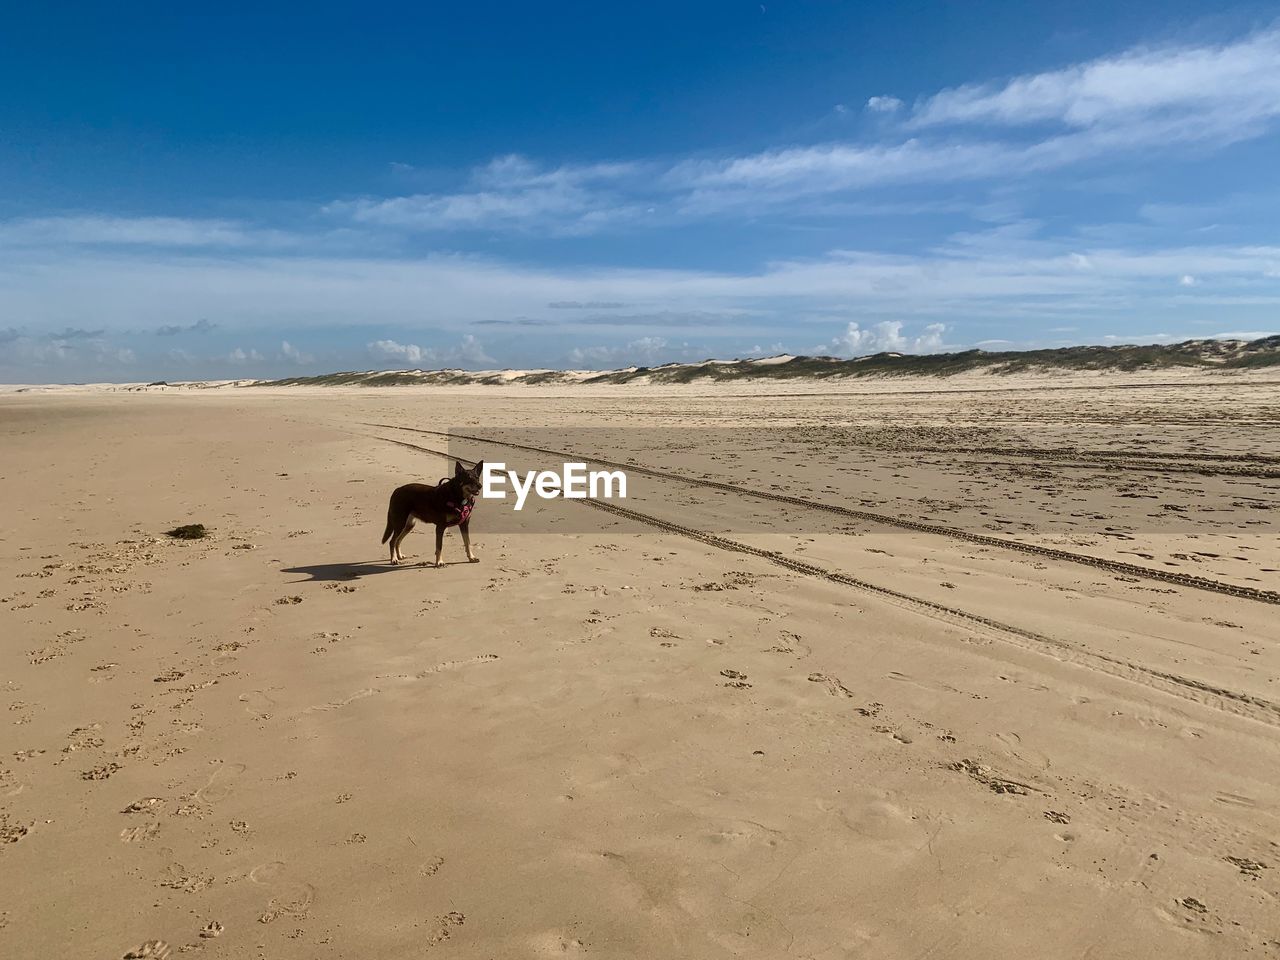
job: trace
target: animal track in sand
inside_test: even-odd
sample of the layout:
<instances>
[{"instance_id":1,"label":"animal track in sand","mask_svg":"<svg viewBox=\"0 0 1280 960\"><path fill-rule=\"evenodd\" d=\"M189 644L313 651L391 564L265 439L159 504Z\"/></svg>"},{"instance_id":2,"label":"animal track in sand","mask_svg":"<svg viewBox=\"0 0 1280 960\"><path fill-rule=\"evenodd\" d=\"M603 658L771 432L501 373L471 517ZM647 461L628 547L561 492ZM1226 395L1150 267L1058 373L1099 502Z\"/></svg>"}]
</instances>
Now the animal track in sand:
<instances>
[{"instance_id":1,"label":"animal track in sand","mask_svg":"<svg viewBox=\"0 0 1280 960\"><path fill-rule=\"evenodd\" d=\"M205 786L196 791L194 798L201 803L214 804L226 799L234 790L239 779L247 768L244 764L236 763L223 763L211 775Z\"/></svg>"},{"instance_id":2,"label":"animal track in sand","mask_svg":"<svg viewBox=\"0 0 1280 960\"><path fill-rule=\"evenodd\" d=\"M189 893L199 892L213 883L213 877L192 872L185 866L177 862L171 862L162 873L159 883L163 887L179 890Z\"/></svg>"},{"instance_id":3,"label":"animal track in sand","mask_svg":"<svg viewBox=\"0 0 1280 960\"><path fill-rule=\"evenodd\" d=\"M121 765L114 762L109 762L84 771L80 772L80 779L87 781L99 781L108 779L115 773L122 769Z\"/></svg>"},{"instance_id":4,"label":"animal track in sand","mask_svg":"<svg viewBox=\"0 0 1280 960\"><path fill-rule=\"evenodd\" d=\"M123 954L122 960L167 960L171 955L171 948L164 940L150 940L145 942L138 947Z\"/></svg>"},{"instance_id":5,"label":"animal track in sand","mask_svg":"<svg viewBox=\"0 0 1280 960\"><path fill-rule=\"evenodd\" d=\"M427 877L436 875L446 862L444 857L439 856L433 856L423 864L419 871L421 876Z\"/></svg>"},{"instance_id":6,"label":"animal track in sand","mask_svg":"<svg viewBox=\"0 0 1280 960\"><path fill-rule=\"evenodd\" d=\"M62 754L69 754L79 750L100 748L105 744L105 739L98 734L101 729L101 723L93 723L87 726L74 728L68 736L68 744L62 748Z\"/></svg>"},{"instance_id":7,"label":"animal track in sand","mask_svg":"<svg viewBox=\"0 0 1280 960\"><path fill-rule=\"evenodd\" d=\"M497 661L500 657L494 654L485 654L467 658L442 662L413 674L383 675L379 678L385 677L399 679L421 680L436 674L446 672L466 666Z\"/></svg>"},{"instance_id":8,"label":"animal track in sand","mask_svg":"<svg viewBox=\"0 0 1280 960\"><path fill-rule=\"evenodd\" d=\"M346 706L355 701L376 695L381 691L377 688L368 687L358 690L347 697L324 704L314 705L305 709L303 713L327 712L339 709Z\"/></svg>"},{"instance_id":9,"label":"animal track in sand","mask_svg":"<svg viewBox=\"0 0 1280 960\"><path fill-rule=\"evenodd\" d=\"M1237 867L1241 875L1254 880L1259 879L1261 870L1268 869L1268 865L1260 861L1234 856L1228 856L1223 859Z\"/></svg>"},{"instance_id":10,"label":"animal track in sand","mask_svg":"<svg viewBox=\"0 0 1280 960\"><path fill-rule=\"evenodd\" d=\"M581 939L559 931L549 930L531 937L529 942L534 952L541 956L556 957L573 957L586 955L587 946Z\"/></svg>"},{"instance_id":11,"label":"animal track in sand","mask_svg":"<svg viewBox=\"0 0 1280 960\"><path fill-rule=\"evenodd\" d=\"M1047 770L1052 766L1052 762L1048 755L1041 751L1025 745L1020 734L1013 732L995 733L994 738L1008 756L1036 770Z\"/></svg>"},{"instance_id":12,"label":"animal track in sand","mask_svg":"<svg viewBox=\"0 0 1280 960\"><path fill-rule=\"evenodd\" d=\"M256 719L264 721L271 719L273 715L271 711L276 702L265 692L261 690L253 690L238 697L239 702L246 704L245 710Z\"/></svg>"},{"instance_id":13,"label":"animal track in sand","mask_svg":"<svg viewBox=\"0 0 1280 960\"><path fill-rule=\"evenodd\" d=\"M144 813L154 813L159 806L165 802L163 798L153 797L146 797L131 803L120 811L125 814Z\"/></svg>"},{"instance_id":14,"label":"animal track in sand","mask_svg":"<svg viewBox=\"0 0 1280 960\"><path fill-rule=\"evenodd\" d=\"M249 873L249 879L253 882L267 887L273 894L264 911L258 918L258 922L268 924L283 916L298 918L306 914L314 900L315 889L311 884L296 880L290 876L284 863L279 861L273 861L255 866Z\"/></svg>"},{"instance_id":15,"label":"animal track in sand","mask_svg":"<svg viewBox=\"0 0 1280 960\"><path fill-rule=\"evenodd\" d=\"M820 683L824 685L829 695L838 697L842 696L847 697L852 697L855 695L837 678L820 673L811 673L807 679L811 682Z\"/></svg>"},{"instance_id":16,"label":"animal track in sand","mask_svg":"<svg viewBox=\"0 0 1280 960\"><path fill-rule=\"evenodd\" d=\"M465 915L455 910L439 917L433 922L433 932L427 936L426 945L430 947L451 939L452 928L462 926L465 921Z\"/></svg>"},{"instance_id":17,"label":"animal track in sand","mask_svg":"<svg viewBox=\"0 0 1280 960\"><path fill-rule=\"evenodd\" d=\"M125 843L144 842L154 839L160 831L160 823L152 822L143 825L123 828L120 834L120 840Z\"/></svg>"},{"instance_id":18,"label":"animal track in sand","mask_svg":"<svg viewBox=\"0 0 1280 960\"><path fill-rule=\"evenodd\" d=\"M778 642L764 652L787 654L793 654L799 659L804 659L811 655L811 649L808 644L803 641L800 635L787 631L781 631Z\"/></svg>"},{"instance_id":19,"label":"animal track in sand","mask_svg":"<svg viewBox=\"0 0 1280 960\"><path fill-rule=\"evenodd\" d=\"M29 832L29 826L11 822L5 813L0 812L0 844L16 843L23 839Z\"/></svg>"},{"instance_id":20,"label":"animal track in sand","mask_svg":"<svg viewBox=\"0 0 1280 960\"><path fill-rule=\"evenodd\" d=\"M1026 795L1033 792L1041 792L1028 785L998 777L989 767L966 758L947 765L948 769L966 774L977 782L986 786L994 792L1000 794Z\"/></svg>"},{"instance_id":21,"label":"animal track in sand","mask_svg":"<svg viewBox=\"0 0 1280 960\"><path fill-rule=\"evenodd\" d=\"M722 828L703 835L703 839L713 845L729 844L737 846L748 845L775 849L786 836L780 831L749 820L734 820Z\"/></svg>"},{"instance_id":22,"label":"animal track in sand","mask_svg":"<svg viewBox=\"0 0 1280 960\"><path fill-rule=\"evenodd\" d=\"M835 811L845 827L858 836L874 842L914 851L929 844L929 836L918 814L899 803L897 795L861 788L855 791L856 800L842 801Z\"/></svg>"},{"instance_id":23,"label":"animal track in sand","mask_svg":"<svg viewBox=\"0 0 1280 960\"><path fill-rule=\"evenodd\" d=\"M421 679L433 674L469 665L496 661L501 658L494 654L486 654L458 660L445 661L419 673L414 676Z\"/></svg>"},{"instance_id":24,"label":"animal track in sand","mask_svg":"<svg viewBox=\"0 0 1280 960\"><path fill-rule=\"evenodd\" d=\"M872 728L874 732L890 736L893 739L903 744L910 744L914 742L913 738L899 730L883 725L877 725Z\"/></svg>"},{"instance_id":25,"label":"animal track in sand","mask_svg":"<svg viewBox=\"0 0 1280 960\"><path fill-rule=\"evenodd\" d=\"M941 691L951 693L967 695L974 699L985 699L983 695L973 694L967 694L963 691L944 683L932 681L922 681L898 671L891 671L886 674L886 678L916 686L929 691Z\"/></svg>"}]
</instances>

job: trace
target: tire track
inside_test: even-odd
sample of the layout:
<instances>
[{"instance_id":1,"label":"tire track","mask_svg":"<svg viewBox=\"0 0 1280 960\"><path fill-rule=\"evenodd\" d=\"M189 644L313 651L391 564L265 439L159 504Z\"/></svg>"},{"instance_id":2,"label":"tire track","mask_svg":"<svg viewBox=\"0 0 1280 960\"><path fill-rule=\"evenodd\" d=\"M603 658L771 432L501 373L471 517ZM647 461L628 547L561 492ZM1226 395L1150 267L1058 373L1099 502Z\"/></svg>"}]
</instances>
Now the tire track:
<instances>
[{"instance_id":1,"label":"tire track","mask_svg":"<svg viewBox=\"0 0 1280 960\"><path fill-rule=\"evenodd\" d=\"M889 453L920 453L953 456L1030 458L1042 463L1084 469L1124 470L1148 473L1185 473L1209 476L1226 476L1265 479L1280 479L1280 468L1257 465L1261 463L1279 463L1280 459L1268 457L1250 457L1246 455L1193 455L1184 459L1203 463L1169 463L1164 461L1178 455L1153 453L1145 455L1146 461L1135 452L1077 451L1065 449L1006 448L992 447L899 447L867 447L878 452Z\"/></svg>"},{"instance_id":2,"label":"tire track","mask_svg":"<svg viewBox=\"0 0 1280 960\"><path fill-rule=\"evenodd\" d=\"M791 571L872 594L898 607L971 630L981 628L1001 635L1006 642L1030 652L1051 655L1060 660L1126 680L1232 714L1280 727L1280 705L1262 698L1104 654L1097 653L1071 643L991 618L922 598L768 550L675 523L602 500L588 498L570 501L693 540L724 551L756 557ZM468 464L476 463L451 453L392 438L373 437L378 440Z\"/></svg>"},{"instance_id":3,"label":"tire track","mask_svg":"<svg viewBox=\"0 0 1280 960\"><path fill-rule=\"evenodd\" d=\"M725 482L702 479L633 464L582 456L566 452L485 437L380 423L364 423L363 425L466 440L606 466L663 479L714 489L918 532L947 537L981 545L1026 553L1053 560L1088 566L1114 573L1144 578L1259 602L1280 605L1280 592L1237 585L1205 577L1150 568L1140 565L980 534L787 495L756 490Z\"/></svg>"}]
</instances>

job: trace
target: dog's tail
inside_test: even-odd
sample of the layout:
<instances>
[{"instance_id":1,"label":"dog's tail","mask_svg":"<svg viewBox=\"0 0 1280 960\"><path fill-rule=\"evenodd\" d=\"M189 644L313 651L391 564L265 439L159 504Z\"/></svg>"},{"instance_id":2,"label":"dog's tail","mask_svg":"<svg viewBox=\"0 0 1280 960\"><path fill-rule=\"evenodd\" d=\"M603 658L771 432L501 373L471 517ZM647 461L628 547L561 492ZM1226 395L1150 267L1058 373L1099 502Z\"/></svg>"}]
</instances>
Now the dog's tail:
<instances>
[{"instance_id":1,"label":"dog's tail","mask_svg":"<svg viewBox=\"0 0 1280 960\"><path fill-rule=\"evenodd\" d=\"M388 511L387 524L381 542L384 544L388 542L397 526L396 520L397 520L394 502L389 505Z\"/></svg>"}]
</instances>

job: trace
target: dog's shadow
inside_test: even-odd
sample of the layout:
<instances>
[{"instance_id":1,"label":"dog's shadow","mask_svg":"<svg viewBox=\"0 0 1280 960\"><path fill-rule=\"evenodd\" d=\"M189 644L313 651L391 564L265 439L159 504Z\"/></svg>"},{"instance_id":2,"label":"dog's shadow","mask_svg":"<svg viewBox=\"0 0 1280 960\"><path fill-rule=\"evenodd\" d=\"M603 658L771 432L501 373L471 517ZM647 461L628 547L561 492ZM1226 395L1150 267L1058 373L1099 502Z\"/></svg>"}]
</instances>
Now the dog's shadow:
<instances>
[{"instance_id":1,"label":"dog's shadow","mask_svg":"<svg viewBox=\"0 0 1280 960\"><path fill-rule=\"evenodd\" d=\"M307 565L281 568L282 573L302 575L303 579L290 582L316 582L351 581L371 575L420 569L435 569L431 563L408 561L394 566L385 560L351 562ZM458 562L446 562L445 567Z\"/></svg>"}]
</instances>

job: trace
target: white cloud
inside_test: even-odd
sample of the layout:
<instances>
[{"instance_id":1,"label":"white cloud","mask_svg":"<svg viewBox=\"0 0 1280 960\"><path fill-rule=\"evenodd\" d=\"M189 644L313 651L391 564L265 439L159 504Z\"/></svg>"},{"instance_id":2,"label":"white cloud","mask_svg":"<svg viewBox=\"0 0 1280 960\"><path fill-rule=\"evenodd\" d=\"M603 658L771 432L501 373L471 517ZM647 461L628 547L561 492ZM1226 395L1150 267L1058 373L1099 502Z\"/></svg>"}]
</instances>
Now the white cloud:
<instances>
[{"instance_id":1,"label":"white cloud","mask_svg":"<svg viewBox=\"0 0 1280 960\"><path fill-rule=\"evenodd\" d=\"M866 102L867 109L874 112L883 113L892 113L897 111L903 107L903 101L894 96L872 96Z\"/></svg>"},{"instance_id":2,"label":"white cloud","mask_svg":"<svg viewBox=\"0 0 1280 960\"><path fill-rule=\"evenodd\" d=\"M433 256L414 260L330 257L193 258L177 256L103 256L96 252L27 251L0 259L0 316L19 317L35 331L61 330L72 319L89 317L107 333L193 323L204 315L255 329L269 324L287 338L291 329L354 323L388 327L427 322L433 330L467 333L471 324L499 317L535 317L546 327L564 324L570 311L547 308L548 303L627 303L638 316L742 316L751 338L769 336L770 318L817 308L945 319L965 312L1049 316L1057 310L1100 317L1160 309L1186 297L1174 280L1185 274L1197 278L1197 297L1250 296L1265 304L1280 296L1280 247L1220 245L1131 250L1024 239L1015 244L946 246L913 255L889 255L860 250L835 250L822 257L777 261L748 271L556 267L536 268L471 257ZM1242 318L1231 325L1265 322ZM1057 317L1058 322L1074 324L1074 317Z\"/></svg>"},{"instance_id":3,"label":"white cloud","mask_svg":"<svg viewBox=\"0 0 1280 960\"><path fill-rule=\"evenodd\" d=\"M303 352L286 340L281 342L281 355L285 359L299 365L306 365L314 362L314 356Z\"/></svg>"},{"instance_id":4,"label":"white cloud","mask_svg":"<svg viewBox=\"0 0 1280 960\"><path fill-rule=\"evenodd\" d=\"M1017 125L1055 121L1077 128L1126 123L1160 114L1177 114L1210 118L1226 114L1234 124L1280 115L1280 30L1267 30L1230 44L1137 49L1059 70L1018 77L1002 84L970 85L942 91L918 106L911 121L916 126L971 123Z\"/></svg>"},{"instance_id":5,"label":"white cloud","mask_svg":"<svg viewBox=\"0 0 1280 960\"><path fill-rule=\"evenodd\" d=\"M660 337L643 337L619 346L594 346L574 348L569 355L569 361L573 366L590 369L599 369L632 365L651 365L672 354L667 339Z\"/></svg>"},{"instance_id":6,"label":"white cloud","mask_svg":"<svg viewBox=\"0 0 1280 960\"><path fill-rule=\"evenodd\" d=\"M965 86L941 92L921 103L906 123L907 132L933 134L880 143L839 142L774 148L743 156L686 161L671 168L663 179L680 197L685 214L721 214L739 209L754 211L805 196L826 195L895 183L942 183L1026 176L1108 156L1158 149L1163 155L1186 145L1224 146L1263 135L1280 119L1280 31L1272 29L1228 45L1136 50L1057 71L1020 77L1002 84ZM936 129L959 126L978 127L961 138ZM1009 128L1048 123L1051 128L1029 135Z\"/></svg>"},{"instance_id":7,"label":"white cloud","mask_svg":"<svg viewBox=\"0 0 1280 960\"><path fill-rule=\"evenodd\" d=\"M231 363L237 365L242 365L252 363L260 363L264 361L264 357L255 349L251 349L247 351L240 347L236 347L227 355L226 360Z\"/></svg>"},{"instance_id":8,"label":"white cloud","mask_svg":"<svg viewBox=\"0 0 1280 960\"><path fill-rule=\"evenodd\" d=\"M473 189L454 193L417 194L390 198L367 198L330 204L327 213L348 216L358 223L377 226L421 230L494 229L534 229L560 235L587 234L610 222L633 218L641 212L635 205L620 198L610 187L637 170L635 164L595 164L540 168L525 157L510 155L495 159L472 173Z\"/></svg>"},{"instance_id":9,"label":"white cloud","mask_svg":"<svg viewBox=\"0 0 1280 960\"><path fill-rule=\"evenodd\" d=\"M1208 339L1236 339L1249 341L1271 337L1280 335L1280 332L1273 330L1263 330L1261 331L1235 331L1223 332L1210 335Z\"/></svg>"},{"instance_id":10,"label":"white cloud","mask_svg":"<svg viewBox=\"0 0 1280 960\"><path fill-rule=\"evenodd\" d=\"M53 365L63 366L76 364L86 368L115 368L135 364L138 358L132 349L114 344L102 338L102 330L91 331L67 328L60 332L38 336L25 335L16 330L0 331L0 341L5 344L4 361L40 366Z\"/></svg>"},{"instance_id":11,"label":"white cloud","mask_svg":"<svg viewBox=\"0 0 1280 960\"><path fill-rule=\"evenodd\" d=\"M284 247L294 244L294 238L282 231L254 228L236 221L164 217L55 216L0 221L0 246L63 246L67 245L102 246L152 246L172 248L220 247Z\"/></svg>"},{"instance_id":12,"label":"white cloud","mask_svg":"<svg viewBox=\"0 0 1280 960\"><path fill-rule=\"evenodd\" d=\"M113 346L105 343L97 342L90 345L95 359L102 363L122 365L134 364L138 360L135 353L131 348Z\"/></svg>"},{"instance_id":13,"label":"white cloud","mask_svg":"<svg viewBox=\"0 0 1280 960\"><path fill-rule=\"evenodd\" d=\"M1197 281L1195 277L1189 274L1185 274L1180 277L1178 282L1180 286L1187 287L1191 287L1196 285Z\"/></svg>"},{"instance_id":14,"label":"white cloud","mask_svg":"<svg viewBox=\"0 0 1280 960\"><path fill-rule=\"evenodd\" d=\"M832 340L834 352L850 356L859 356L882 352L917 354L941 352L944 348L942 338L947 326L941 323L929 323L917 337L903 336L902 331L904 324L900 321L881 321L863 329L858 322L849 322L844 333Z\"/></svg>"},{"instance_id":15,"label":"white cloud","mask_svg":"<svg viewBox=\"0 0 1280 960\"><path fill-rule=\"evenodd\" d=\"M426 353L423 348L415 344L401 344L393 340L385 339L372 342L367 345L367 350L375 359L396 361L408 365L421 365L426 358Z\"/></svg>"},{"instance_id":16,"label":"white cloud","mask_svg":"<svg viewBox=\"0 0 1280 960\"><path fill-rule=\"evenodd\" d=\"M481 343L472 335L464 335L459 345L444 348L422 347L416 344L404 344L388 339L378 340L367 344L366 350L375 359L395 362L399 365L419 367L429 367L464 364L473 367L497 362L485 352Z\"/></svg>"},{"instance_id":17,"label":"white cloud","mask_svg":"<svg viewBox=\"0 0 1280 960\"><path fill-rule=\"evenodd\" d=\"M746 216L777 209L832 216L857 211L832 196L895 184L939 184L1028 177L1098 158L1156 150L1163 156L1190 145L1213 150L1272 131L1280 119L1280 30L1272 28L1229 43L1133 49L1088 62L993 83L967 85L939 91L908 110L899 98L886 94L868 98L865 110L884 116L878 139L782 145L740 156L545 165L518 154L503 155L473 170L459 189L335 201L322 208L337 231L305 223L293 233L226 219L89 215L35 217L0 222L0 246L9 247L309 250L397 243L404 232L515 231L565 237L645 224L679 226L701 217ZM827 201L798 204L799 199L819 197Z\"/></svg>"},{"instance_id":18,"label":"white cloud","mask_svg":"<svg viewBox=\"0 0 1280 960\"><path fill-rule=\"evenodd\" d=\"M331 205L330 210L366 224L426 230L503 227L565 235L589 233L620 224L671 223L671 217L719 216L734 212L751 213L796 199L902 183L940 183L1026 176L1107 156L1153 149L1167 152L1192 143L1220 147L1266 133L1280 117L1280 30L1272 29L1227 44L1135 49L1062 69L944 90L920 102L899 129L916 135L872 142L847 141L781 146L746 155L679 160L667 166L637 162L572 165L544 168L519 155L500 157L473 173L471 189L458 192L367 199ZM888 117L902 112L905 105L897 97L881 95L868 98L866 110ZM1034 124L1051 126L1030 136L1019 130ZM942 129L969 127L964 137Z\"/></svg>"}]
</instances>

